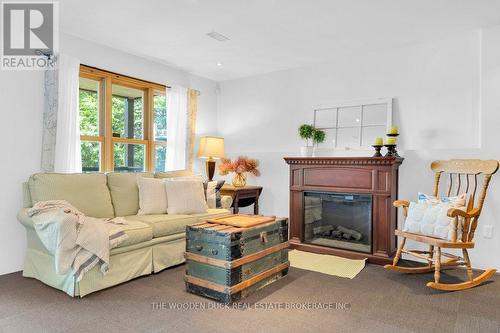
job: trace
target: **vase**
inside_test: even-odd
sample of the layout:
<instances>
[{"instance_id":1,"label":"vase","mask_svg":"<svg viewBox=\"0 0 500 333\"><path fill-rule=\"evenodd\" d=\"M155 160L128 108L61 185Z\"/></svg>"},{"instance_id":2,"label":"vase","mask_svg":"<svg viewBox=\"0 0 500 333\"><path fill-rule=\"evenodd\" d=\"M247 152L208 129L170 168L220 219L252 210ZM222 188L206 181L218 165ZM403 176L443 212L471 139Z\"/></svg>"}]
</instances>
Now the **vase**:
<instances>
[{"instance_id":1,"label":"vase","mask_svg":"<svg viewBox=\"0 0 500 333\"><path fill-rule=\"evenodd\" d=\"M235 174L232 180L232 183L234 187L243 187L247 184L246 183L247 178L246 173L235 173Z\"/></svg>"},{"instance_id":2,"label":"vase","mask_svg":"<svg viewBox=\"0 0 500 333\"><path fill-rule=\"evenodd\" d=\"M313 147L311 146L305 146L301 147L301 156L304 157L311 157L313 154Z\"/></svg>"}]
</instances>

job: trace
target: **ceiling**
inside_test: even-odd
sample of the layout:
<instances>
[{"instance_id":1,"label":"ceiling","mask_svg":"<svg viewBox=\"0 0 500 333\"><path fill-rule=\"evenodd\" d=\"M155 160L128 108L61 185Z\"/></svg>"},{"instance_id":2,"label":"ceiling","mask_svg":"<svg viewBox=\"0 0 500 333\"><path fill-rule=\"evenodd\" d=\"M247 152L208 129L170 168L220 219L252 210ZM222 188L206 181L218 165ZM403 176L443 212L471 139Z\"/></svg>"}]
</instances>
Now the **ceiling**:
<instances>
[{"instance_id":1,"label":"ceiling","mask_svg":"<svg viewBox=\"0 0 500 333\"><path fill-rule=\"evenodd\" d=\"M164 63L216 81L221 81L332 61L340 54L398 47L441 38L466 30L500 24L500 0L139 0L60 0L60 27L63 32L136 55ZM205 35L213 30L231 38L227 41L219 42Z\"/></svg>"}]
</instances>

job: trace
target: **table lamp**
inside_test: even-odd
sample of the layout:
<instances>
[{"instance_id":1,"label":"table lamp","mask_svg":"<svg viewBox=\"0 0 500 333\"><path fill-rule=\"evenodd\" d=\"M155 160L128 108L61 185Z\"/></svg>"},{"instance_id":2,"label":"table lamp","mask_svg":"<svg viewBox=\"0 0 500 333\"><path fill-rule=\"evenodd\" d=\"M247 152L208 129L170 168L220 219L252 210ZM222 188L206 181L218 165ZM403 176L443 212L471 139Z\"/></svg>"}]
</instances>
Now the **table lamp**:
<instances>
[{"instance_id":1,"label":"table lamp","mask_svg":"<svg viewBox=\"0 0 500 333\"><path fill-rule=\"evenodd\" d=\"M215 170L216 159L223 158L224 156L224 140L222 137L208 136L204 136L206 137L201 137L197 157L206 159L206 173L209 181L212 181Z\"/></svg>"}]
</instances>

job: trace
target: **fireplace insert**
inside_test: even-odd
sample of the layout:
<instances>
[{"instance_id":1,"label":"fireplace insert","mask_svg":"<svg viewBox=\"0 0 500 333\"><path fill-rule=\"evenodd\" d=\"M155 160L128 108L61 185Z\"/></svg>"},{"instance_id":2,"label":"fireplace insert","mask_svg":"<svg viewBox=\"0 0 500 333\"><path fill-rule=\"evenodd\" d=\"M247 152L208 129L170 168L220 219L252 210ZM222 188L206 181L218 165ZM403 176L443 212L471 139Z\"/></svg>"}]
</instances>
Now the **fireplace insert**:
<instances>
[{"instance_id":1,"label":"fireplace insert","mask_svg":"<svg viewBox=\"0 0 500 333\"><path fill-rule=\"evenodd\" d=\"M305 191L304 194L304 243L308 243L318 245L361 252L371 253L372 235L372 194L364 194Z\"/></svg>"}]
</instances>

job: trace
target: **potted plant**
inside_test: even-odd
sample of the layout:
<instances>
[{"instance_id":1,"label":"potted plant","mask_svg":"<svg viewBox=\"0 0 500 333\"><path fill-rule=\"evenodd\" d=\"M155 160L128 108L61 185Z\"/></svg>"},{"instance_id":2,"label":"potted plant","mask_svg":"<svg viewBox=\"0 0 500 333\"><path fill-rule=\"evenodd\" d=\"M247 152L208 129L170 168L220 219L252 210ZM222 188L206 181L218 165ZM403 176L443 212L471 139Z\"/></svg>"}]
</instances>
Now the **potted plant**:
<instances>
[{"instance_id":1,"label":"potted plant","mask_svg":"<svg viewBox=\"0 0 500 333\"><path fill-rule=\"evenodd\" d=\"M313 156L316 156L316 153L317 145L324 142L325 141L326 133L322 130L318 129L314 129L312 139L314 145L313 152Z\"/></svg>"},{"instance_id":2,"label":"potted plant","mask_svg":"<svg viewBox=\"0 0 500 333\"><path fill-rule=\"evenodd\" d=\"M299 127L298 131L299 135L302 139L306 140L306 146L301 147L301 156L305 157L309 157L312 156L313 152L313 146L309 146L309 140L312 139L314 134L315 130L314 126L308 124L304 124Z\"/></svg>"},{"instance_id":3,"label":"potted plant","mask_svg":"<svg viewBox=\"0 0 500 333\"><path fill-rule=\"evenodd\" d=\"M233 186L238 187L245 187L248 173L255 176L260 176L260 173L258 169L259 161L255 159L251 159L244 156L239 156L236 160L232 161L226 158L223 158L219 166L219 171L220 175L227 175L234 172L235 174L232 181Z\"/></svg>"}]
</instances>

